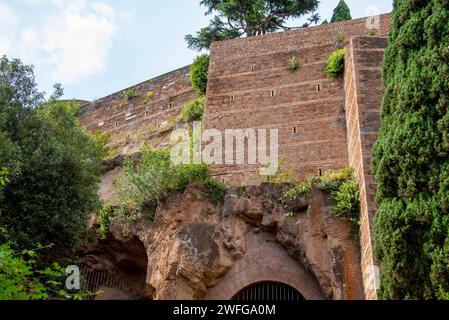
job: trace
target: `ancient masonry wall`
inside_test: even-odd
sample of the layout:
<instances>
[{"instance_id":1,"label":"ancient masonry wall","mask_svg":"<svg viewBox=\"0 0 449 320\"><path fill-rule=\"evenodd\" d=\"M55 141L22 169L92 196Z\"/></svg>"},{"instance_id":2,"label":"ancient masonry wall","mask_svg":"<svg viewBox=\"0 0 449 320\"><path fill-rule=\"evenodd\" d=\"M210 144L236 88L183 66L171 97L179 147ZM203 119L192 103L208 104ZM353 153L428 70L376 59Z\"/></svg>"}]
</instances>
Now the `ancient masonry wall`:
<instances>
[{"instance_id":1,"label":"ancient masonry wall","mask_svg":"<svg viewBox=\"0 0 449 320\"><path fill-rule=\"evenodd\" d=\"M93 133L99 130L110 134L109 145L112 149L116 148L117 154L132 154L138 152L145 141L152 147L164 147L169 145L169 134L173 128L181 124L179 117L182 107L189 101L198 96L191 86L189 72L189 65L147 81L84 105L80 119L81 125ZM124 98L126 90L131 90L139 96L126 102Z\"/></svg>"},{"instance_id":2,"label":"ancient masonry wall","mask_svg":"<svg viewBox=\"0 0 449 320\"><path fill-rule=\"evenodd\" d=\"M303 179L311 175L317 175L331 169L339 169L348 165L348 156L346 126L344 106L345 98L343 81L328 80L324 73L327 58L334 49L345 46L353 36L365 36L386 35L390 25L390 15L381 15L378 29L368 29L366 18L312 28L308 28L256 37L213 43L211 50L211 59L209 71L206 116L205 129L217 129L221 132L230 129L262 128L279 130L279 149L280 163L284 170L293 169L298 178ZM212 174L235 185L246 184L256 184L261 181L257 176L258 165L226 165L211 165ZM302 66L297 72L289 71L289 59L293 56L297 57Z\"/></svg>"},{"instance_id":3,"label":"ancient masonry wall","mask_svg":"<svg viewBox=\"0 0 449 320\"><path fill-rule=\"evenodd\" d=\"M372 229L374 216L377 208L375 198L376 184L373 173L371 152L373 145L377 139L380 127L380 103L384 93L381 68L385 49L387 45L387 38L375 37L377 38L358 37L351 39L346 51L345 91L349 165L355 169L357 179L361 189L360 199L361 203L361 227L360 231L361 243L361 262L366 299L377 299L376 289L379 284L379 271L373 257L373 234Z\"/></svg>"}]
</instances>

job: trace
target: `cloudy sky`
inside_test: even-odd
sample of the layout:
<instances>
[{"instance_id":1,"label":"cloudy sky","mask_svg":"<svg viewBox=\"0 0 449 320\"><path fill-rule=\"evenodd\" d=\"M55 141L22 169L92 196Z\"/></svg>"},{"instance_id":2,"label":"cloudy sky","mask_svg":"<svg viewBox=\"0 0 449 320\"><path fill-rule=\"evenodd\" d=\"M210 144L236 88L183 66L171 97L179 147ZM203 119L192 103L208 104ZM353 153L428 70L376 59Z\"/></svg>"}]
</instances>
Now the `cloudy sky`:
<instances>
[{"instance_id":1,"label":"cloudy sky","mask_svg":"<svg viewBox=\"0 0 449 320\"><path fill-rule=\"evenodd\" d=\"M193 60L197 53L186 48L184 40L186 34L193 33L208 24L208 17L204 16L205 9L199 5L200 0L93 0L0 0L0 56L5 54L11 58L20 58L25 63L34 65L37 78L41 90L51 93L53 83L60 82L65 89L65 98L76 98L93 100L174 69L187 65ZM393 0L347 0L354 18L362 17L391 11ZM321 0L320 17L329 19L339 0Z\"/></svg>"}]
</instances>

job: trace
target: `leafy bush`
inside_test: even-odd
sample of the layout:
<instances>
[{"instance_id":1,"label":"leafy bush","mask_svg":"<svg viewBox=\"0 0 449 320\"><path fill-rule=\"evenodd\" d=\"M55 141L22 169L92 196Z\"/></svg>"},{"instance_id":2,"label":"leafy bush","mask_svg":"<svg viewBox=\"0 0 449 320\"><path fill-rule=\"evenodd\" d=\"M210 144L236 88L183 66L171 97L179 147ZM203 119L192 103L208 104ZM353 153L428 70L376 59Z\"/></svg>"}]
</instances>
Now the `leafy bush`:
<instances>
[{"instance_id":1,"label":"leafy bush","mask_svg":"<svg viewBox=\"0 0 449 320\"><path fill-rule=\"evenodd\" d=\"M288 67L291 72L295 72L301 68L302 67L300 62L299 61L295 56L291 56L289 61L289 65Z\"/></svg>"},{"instance_id":2,"label":"leafy bush","mask_svg":"<svg viewBox=\"0 0 449 320\"><path fill-rule=\"evenodd\" d=\"M379 294L382 299L443 299L442 292L449 292L449 102L448 56L449 31L448 24L449 9L447 0L423 1L402 0L396 2L393 14L392 25L383 67L383 82L386 88L381 111L382 122L379 137L373 149L373 158L375 177L378 185L377 194L379 208L375 218L375 252L381 264L381 289Z\"/></svg>"},{"instance_id":3,"label":"leafy bush","mask_svg":"<svg viewBox=\"0 0 449 320\"><path fill-rule=\"evenodd\" d=\"M204 110L204 98L197 98L199 99L192 100L185 105L182 110L182 118L184 122L197 121L201 120L203 116Z\"/></svg>"},{"instance_id":4,"label":"leafy bush","mask_svg":"<svg viewBox=\"0 0 449 320\"><path fill-rule=\"evenodd\" d=\"M208 74L209 62L209 55L205 54L197 57L194 61L190 68L190 77L193 88L201 94L206 94Z\"/></svg>"},{"instance_id":5,"label":"leafy bush","mask_svg":"<svg viewBox=\"0 0 449 320\"><path fill-rule=\"evenodd\" d=\"M6 228L13 241L24 247L32 247L37 243L54 243L57 248L70 249L75 242L78 232L83 229L88 216L98 205L97 187L100 173L101 147L80 127L78 119L79 104L74 102L63 102L53 101L44 103L43 95L37 91L32 67L22 65L20 60L9 60L4 56L0 63L0 168L7 167L9 171L9 183L4 186L0 203L1 216L0 224Z\"/></svg>"},{"instance_id":6,"label":"leafy bush","mask_svg":"<svg viewBox=\"0 0 449 320\"><path fill-rule=\"evenodd\" d=\"M43 247L39 245L34 250L18 249L14 243L8 241L0 245L0 300L43 300L45 299L82 300L84 295L79 293L70 293L65 290L66 271L58 263L54 263L50 266L46 267L39 267L37 262L38 252L47 249L52 246ZM0 227L0 234L5 235L6 230Z\"/></svg>"},{"instance_id":7,"label":"leafy bush","mask_svg":"<svg viewBox=\"0 0 449 320\"><path fill-rule=\"evenodd\" d=\"M216 180L209 177L210 178L206 178L203 182L203 185L208 189L207 194L208 198L213 204L217 204L221 202L224 202L225 196L228 189L227 185L221 182Z\"/></svg>"},{"instance_id":8,"label":"leafy bush","mask_svg":"<svg viewBox=\"0 0 449 320\"><path fill-rule=\"evenodd\" d=\"M352 20L352 18L349 7L348 6L344 0L340 0L336 8L334 8L333 15L331 19L331 23L349 20Z\"/></svg>"},{"instance_id":9,"label":"leafy bush","mask_svg":"<svg viewBox=\"0 0 449 320\"><path fill-rule=\"evenodd\" d=\"M123 93L123 100L126 102L128 102L140 96L140 94L136 92L133 88L131 88L127 90Z\"/></svg>"},{"instance_id":10,"label":"leafy bush","mask_svg":"<svg viewBox=\"0 0 449 320\"><path fill-rule=\"evenodd\" d=\"M345 49L338 49L334 51L333 51L330 56L327 62L327 65L325 69L326 76L331 79L339 79L343 77L345 65Z\"/></svg>"},{"instance_id":11,"label":"leafy bush","mask_svg":"<svg viewBox=\"0 0 449 320\"><path fill-rule=\"evenodd\" d=\"M328 172L323 176L317 178L317 187L321 189L329 192L333 192L337 191L341 184L352 179L354 172L352 168L344 168L340 170L333 170Z\"/></svg>"}]
</instances>

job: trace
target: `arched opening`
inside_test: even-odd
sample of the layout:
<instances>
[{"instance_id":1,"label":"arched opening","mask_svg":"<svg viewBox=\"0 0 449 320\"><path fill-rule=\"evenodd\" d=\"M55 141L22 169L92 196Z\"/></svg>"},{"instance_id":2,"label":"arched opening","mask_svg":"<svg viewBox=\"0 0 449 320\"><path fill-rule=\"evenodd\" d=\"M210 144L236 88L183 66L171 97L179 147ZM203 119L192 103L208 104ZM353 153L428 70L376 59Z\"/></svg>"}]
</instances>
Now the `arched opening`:
<instances>
[{"instance_id":1,"label":"arched opening","mask_svg":"<svg viewBox=\"0 0 449 320\"><path fill-rule=\"evenodd\" d=\"M231 300L240 301L301 301L305 299L298 290L286 284L279 282L268 281L264 282L260 282L252 284L242 289L233 296Z\"/></svg>"}]
</instances>

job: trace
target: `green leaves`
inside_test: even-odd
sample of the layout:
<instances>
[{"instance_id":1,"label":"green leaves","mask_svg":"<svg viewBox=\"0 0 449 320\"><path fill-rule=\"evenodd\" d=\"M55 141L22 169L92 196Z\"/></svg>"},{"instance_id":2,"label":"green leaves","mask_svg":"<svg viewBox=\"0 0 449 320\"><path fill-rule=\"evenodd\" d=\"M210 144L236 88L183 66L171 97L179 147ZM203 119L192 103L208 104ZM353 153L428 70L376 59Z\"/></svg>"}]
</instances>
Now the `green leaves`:
<instances>
[{"instance_id":1,"label":"green leaves","mask_svg":"<svg viewBox=\"0 0 449 320\"><path fill-rule=\"evenodd\" d=\"M319 1L315 0L276 0L272 1L262 0L203 0L199 3L207 8L206 15L216 14L212 19L208 27L203 28L194 35L187 35L185 38L189 48L200 51L204 49L209 49L212 42L231 39L240 37L244 35L249 36L254 36L273 32L281 29L286 30L292 28L288 26L288 21L292 19L298 19L306 15L309 15L307 26L312 23L319 23L319 17L315 12L318 7Z\"/></svg>"},{"instance_id":2,"label":"green leaves","mask_svg":"<svg viewBox=\"0 0 449 320\"><path fill-rule=\"evenodd\" d=\"M449 161L448 155L449 117L448 100L449 68L447 62L449 37L447 16L449 12L446 0L424 1L403 0L396 2L391 33L384 63L384 80L386 91L382 106L382 124L379 137L373 149L374 172L378 186L377 196L379 207L375 222L376 252L381 262L382 280L381 297L388 299L426 299L445 298L444 293L449 291Z\"/></svg>"},{"instance_id":3,"label":"green leaves","mask_svg":"<svg viewBox=\"0 0 449 320\"><path fill-rule=\"evenodd\" d=\"M205 104L204 98L197 98L199 99L192 100L185 105L182 110L182 118L184 122L186 122L197 121L202 120L204 111L204 102Z\"/></svg>"},{"instance_id":4,"label":"green leaves","mask_svg":"<svg viewBox=\"0 0 449 320\"><path fill-rule=\"evenodd\" d=\"M199 93L203 95L206 94L208 77L209 61L209 55L204 54L199 56L195 59L193 63L190 67L190 77L193 88Z\"/></svg>"},{"instance_id":5,"label":"green leaves","mask_svg":"<svg viewBox=\"0 0 449 320\"><path fill-rule=\"evenodd\" d=\"M335 9L334 9L332 18L331 19L331 23L337 22L341 21L352 20L352 18L349 7L348 6L344 0L340 0L340 1Z\"/></svg>"},{"instance_id":6,"label":"green leaves","mask_svg":"<svg viewBox=\"0 0 449 320\"><path fill-rule=\"evenodd\" d=\"M327 65L325 69L326 76L331 79L340 79L343 77L345 65L345 49L338 49L334 51L333 51L329 57L327 63Z\"/></svg>"}]
</instances>

